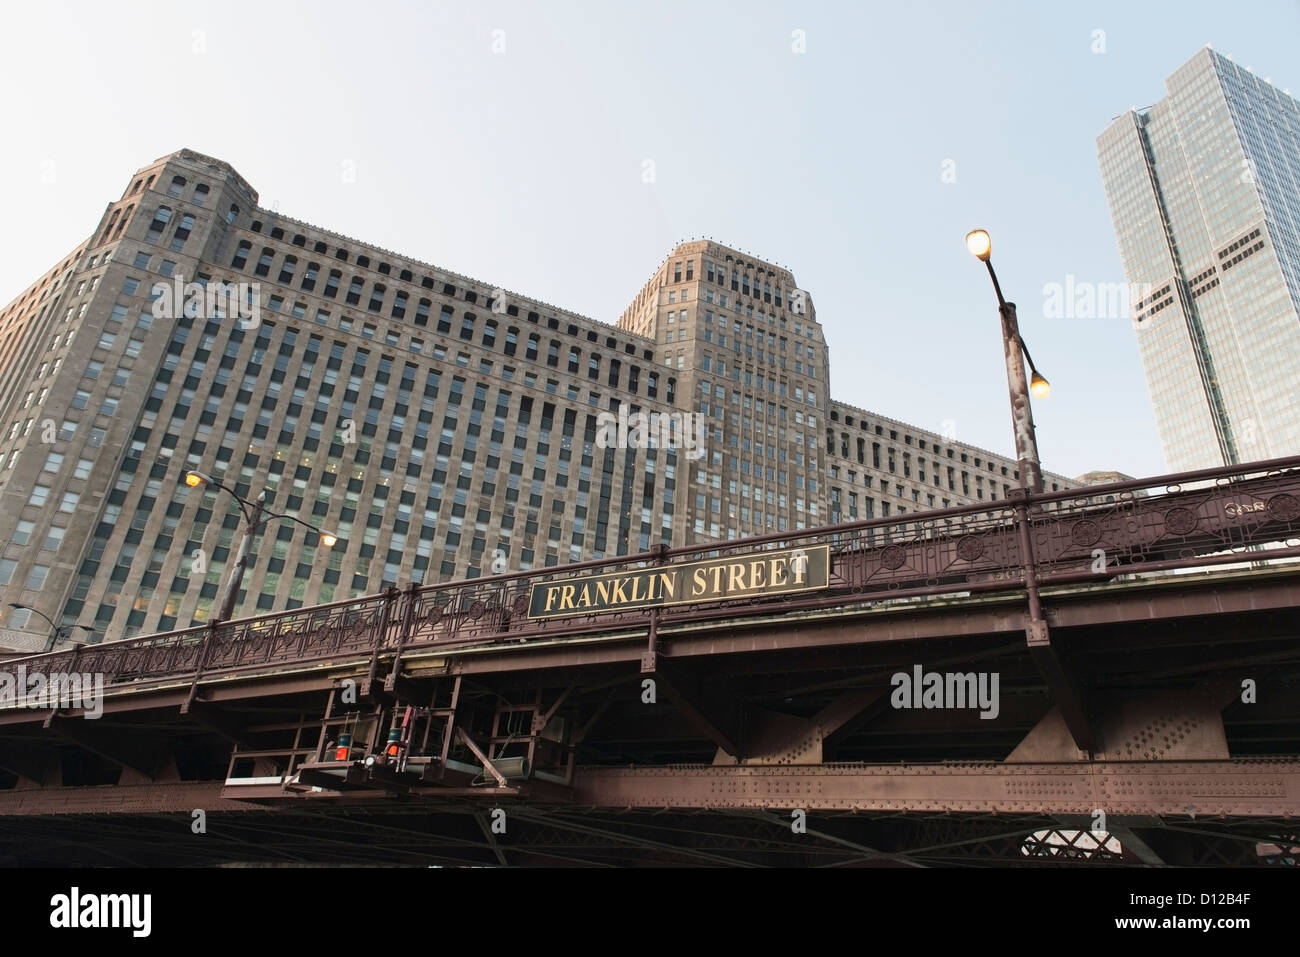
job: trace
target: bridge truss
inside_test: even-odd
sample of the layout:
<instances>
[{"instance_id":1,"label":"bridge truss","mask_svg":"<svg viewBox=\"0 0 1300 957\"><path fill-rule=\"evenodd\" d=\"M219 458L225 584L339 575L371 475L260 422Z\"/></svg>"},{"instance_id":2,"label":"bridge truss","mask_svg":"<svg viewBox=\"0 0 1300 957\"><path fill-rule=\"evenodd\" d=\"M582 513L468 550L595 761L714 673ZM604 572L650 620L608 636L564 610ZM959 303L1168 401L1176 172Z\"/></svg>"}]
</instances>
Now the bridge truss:
<instances>
[{"instance_id":1,"label":"bridge truss","mask_svg":"<svg viewBox=\"0 0 1300 957\"><path fill-rule=\"evenodd\" d=\"M1300 611L1300 457L748 539L402 589L365 598L0 662L0 681L79 674L103 676L102 718L86 721L84 707L16 701L0 708L0 829L10 863L204 864L234 861L423 864L645 864L887 866L1294 865L1300 852ZM529 595L538 585L829 546L831 558L826 588L531 619ZM997 676L996 706L931 707L897 693L899 675Z\"/></svg>"}]
</instances>

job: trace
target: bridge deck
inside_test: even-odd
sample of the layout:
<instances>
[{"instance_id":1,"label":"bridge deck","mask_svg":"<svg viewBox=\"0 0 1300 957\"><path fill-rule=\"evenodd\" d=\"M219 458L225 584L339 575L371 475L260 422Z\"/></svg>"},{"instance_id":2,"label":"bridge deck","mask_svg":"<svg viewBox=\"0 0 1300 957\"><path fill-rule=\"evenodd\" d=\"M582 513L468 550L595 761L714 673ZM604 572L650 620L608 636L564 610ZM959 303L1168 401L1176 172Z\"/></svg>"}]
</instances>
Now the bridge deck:
<instances>
[{"instance_id":1,"label":"bridge deck","mask_svg":"<svg viewBox=\"0 0 1300 957\"><path fill-rule=\"evenodd\" d=\"M387 592L365 598L0 663L0 681L92 674L104 682L96 702L0 701L0 830L37 859L33 835L109 811L124 822L116 854L141 859L131 837L197 807L289 854L276 824L305 813L400 817L427 859L502 860L503 844L480 826L485 807L504 809L528 836L514 845L513 860L606 861L613 846L655 859L769 863L805 852L837 861L940 862L966 846L1002 864L1054 856L1064 841L1082 858L1265 863L1294 858L1300 801L1300 473L1300 458L1086 490L909 516ZM810 586L780 594L711 592L678 604L623 604L556 617L536 617L538 589L600 579L633 581L674 568L749 563L804 562ZM997 680L992 698L936 707L896 696L900 677L931 673ZM169 848L150 838L148 860L248 854L248 844ZM792 843L772 830L794 810L818 817L815 840ZM724 852L699 847L689 817L707 811L727 834ZM1100 811L1118 838L1077 847L1078 823ZM650 840L637 812L654 813L673 827ZM642 599L655 593L631 584L601 592Z\"/></svg>"}]
</instances>

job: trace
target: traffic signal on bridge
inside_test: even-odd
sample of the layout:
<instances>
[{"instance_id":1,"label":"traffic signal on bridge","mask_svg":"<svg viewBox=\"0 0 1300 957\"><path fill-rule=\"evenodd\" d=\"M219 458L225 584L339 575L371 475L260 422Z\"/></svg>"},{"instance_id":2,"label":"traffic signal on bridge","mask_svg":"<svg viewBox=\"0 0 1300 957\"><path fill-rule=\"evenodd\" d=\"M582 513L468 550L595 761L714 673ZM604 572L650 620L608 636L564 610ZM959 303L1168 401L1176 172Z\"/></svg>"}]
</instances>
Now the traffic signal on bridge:
<instances>
[{"instance_id":1,"label":"traffic signal on bridge","mask_svg":"<svg viewBox=\"0 0 1300 957\"><path fill-rule=\"evenodd\" d=\"M349 758L350 749L352 738L351 734L344 733L340 735L338 745L335 752L335 760L342 761L347 761Z\"/></svg>"}]
</instances>

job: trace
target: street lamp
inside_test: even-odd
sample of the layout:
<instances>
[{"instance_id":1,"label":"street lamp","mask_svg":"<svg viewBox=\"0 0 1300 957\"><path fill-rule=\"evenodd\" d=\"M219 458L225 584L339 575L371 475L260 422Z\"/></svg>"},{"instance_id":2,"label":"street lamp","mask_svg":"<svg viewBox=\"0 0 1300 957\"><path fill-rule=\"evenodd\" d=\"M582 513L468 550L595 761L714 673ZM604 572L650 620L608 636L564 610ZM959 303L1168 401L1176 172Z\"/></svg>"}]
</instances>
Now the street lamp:
<instances>
[{"instance_id":1,"label":"street lamp","mask_svg":"<svg viewBox=\"0 0 1300 957\"><path fill-rule=\"evenodd\" d=\"M266 522L274 519L294 522L317 534L328 549L332 548L338 541L336 536L320 529L294 516L268 511L266 507L270 500L271 490L264 488L252 503L207 474L192 470L186 472L184 479L186 485L192 488L207 484L230 494L240 506L246 525L232 570L213 622L227 621L231 616L247 565L254 536Z\"/></svg>"},{"instance_id":2,"label":"street lamp","mask_svg":"<svg viewBox=\"0 0 1300 957\"><path fill-rule=\"evenodd\" d=\"M1043 492L1043 481L1029 395L1045 399L1050 394L1050 384L1037 370L1019 332L1015 304L1005 301L991 262L991 238L985 230L976 229L966 235L966 245L969 252L985 263L997 294L1002 325L1003 340L1021 486L1035 493ZM1032 376L1027 382L1021 354L1029 364Z\"/></svg>"},{"instance_id":3,"label":"street lamp","mask_svg":"<svg viewBox=\"0 0 1300 957\"><path fill-rule=\"evenodd\" d=\"M45 614L36 609L21 603L10 602L8 607L18 610L24 610L37 615L46 621L51 627L50 636L43 651L47 653L53 650L56 644L60 641L69 640L72 628L78 628L93 634L93 628L79 624L67 626L61 626L57 624Z\"/></svg>"}]
</instances>

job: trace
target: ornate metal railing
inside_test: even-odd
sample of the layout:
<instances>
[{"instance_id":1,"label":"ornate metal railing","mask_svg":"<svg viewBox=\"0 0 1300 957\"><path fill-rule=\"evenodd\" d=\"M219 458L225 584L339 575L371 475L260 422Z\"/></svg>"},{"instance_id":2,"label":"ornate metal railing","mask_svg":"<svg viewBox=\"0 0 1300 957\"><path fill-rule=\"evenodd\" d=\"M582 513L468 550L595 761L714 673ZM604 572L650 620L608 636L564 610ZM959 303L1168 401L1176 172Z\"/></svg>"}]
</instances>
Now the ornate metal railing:
<instances>
[{"instance_id":1,"label":"ornate metal railing","mask_svg":"<svg viewBox=\"0 0 1300 957\"><path fill-rule=\"evenodd\" d=\"M187 681L193 687L202 679L285 665L384 657L432 647L458 648L492 642L524 642L599 633L639 632L679 622L769 615L943 594L1022 591L1030 570L1041 587L1202 566L1300 557L1300 456L1249 464L1008 499L760 537L670 549L425 586L412 586L362 598L0 662L0 671L102 673L105 685ZM740 557L775 549L804 549L827 544L832 554L828 588L819 591L598 612L544 620L528 618L529 589L535 584L710 558Z\"/></svg>"}]
</instances>

